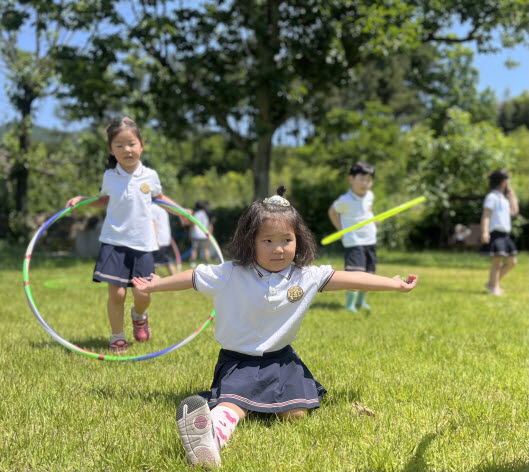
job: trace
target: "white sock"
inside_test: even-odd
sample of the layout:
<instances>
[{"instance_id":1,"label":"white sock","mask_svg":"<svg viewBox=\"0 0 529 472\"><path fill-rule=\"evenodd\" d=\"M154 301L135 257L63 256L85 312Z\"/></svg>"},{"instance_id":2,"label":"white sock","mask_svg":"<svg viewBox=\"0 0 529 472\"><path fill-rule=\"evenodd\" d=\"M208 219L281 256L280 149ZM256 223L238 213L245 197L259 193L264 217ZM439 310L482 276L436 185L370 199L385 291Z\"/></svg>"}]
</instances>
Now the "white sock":
<instances>
[{"instance_id":1,"label":"white sock","mask_svg":"<svg viewBox=\"0 0 529 472\"><path fill-rule=\"evenodd\" d=\"M146 312L142 314L137 314L137 313L134 307L132 307L131 314L133 320L136 321L141 321L147 318L147 312Z\"/></svg>"},{"instance_id":2,"label":"white sock","mask_svg":"<svg viewBox=\"0 0 529 472\"><path fill-rule=\"evenodd\" d=\"M125 340L126 339L124 331L123 331L119 333L112 333L110 342L112 342L116 340L121 339Z\"/></svg>"},{"instance_id":3,"label":"white sock","mask_svg":"<svg viewBox=\"0 0 529 472\"><path fill-rule=\"evenodd\" d=\"M223 406L217 406L211 410L211 417L219 450L224 447L231 436L239 420L239 416L233 409Z\"/></svg>"}]
</instances>

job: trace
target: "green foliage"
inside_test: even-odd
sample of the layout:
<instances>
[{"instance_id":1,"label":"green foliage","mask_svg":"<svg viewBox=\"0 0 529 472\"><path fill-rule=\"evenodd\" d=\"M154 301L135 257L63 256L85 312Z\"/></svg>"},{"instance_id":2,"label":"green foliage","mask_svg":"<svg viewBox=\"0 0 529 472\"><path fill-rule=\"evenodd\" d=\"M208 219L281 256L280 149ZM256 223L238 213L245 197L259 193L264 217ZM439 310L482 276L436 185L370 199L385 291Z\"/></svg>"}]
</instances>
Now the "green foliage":
<instances>
[{"instance_id":1,"label":"green foliage","mask_svg":"<svg viewBox=\"0 0 529 472\"><path fill-rule=\"evenodd\" d=\"M500 104L497 120L499 126L506 132L510 132L522 126L529 129L529 92L525 91L518 97L507 100Z\"/></svg>"},{"instance_id":2,"label":"green foliage","mask_svg":"<svg viewBox=\"0 0 529 472\"><path fill-rule=\"evenodd\" d=\"M486 194L487 187L486 175L492 170L503 167L509 168L514 159L516 151L508 139L494 126L485 122L472 124L469 113L453 108L448 111L449 120L442 131L442 136L434 137L433 133L423 127L418 127L411 132L408 138L411 146L411 153L408 165L414 172L409 181L412 191L427 196L432 208L443 209L450 209L453 201L459 198Z\"/></svg>"}]
</instances>

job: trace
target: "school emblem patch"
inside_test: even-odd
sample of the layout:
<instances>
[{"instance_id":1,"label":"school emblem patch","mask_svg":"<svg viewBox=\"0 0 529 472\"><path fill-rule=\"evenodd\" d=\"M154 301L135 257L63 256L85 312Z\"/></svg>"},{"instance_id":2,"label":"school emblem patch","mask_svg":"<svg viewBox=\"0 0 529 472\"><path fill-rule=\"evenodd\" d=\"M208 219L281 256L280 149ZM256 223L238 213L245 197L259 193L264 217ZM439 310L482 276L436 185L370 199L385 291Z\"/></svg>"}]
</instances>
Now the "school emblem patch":
<instances>
[{"instance_id":1,"label":"school emblem patch","mask_svg":"<svg viewBox=\"0 0 529 472\"><path fill-rule=\"evenodd\" d=\"M303 290L301 287L297 286L293 286L288 289L287 293L287 297L290 302L295 302L301 299L303 295Z\"/></svg>"},{"instance_id":2,"label":"school emblem patch","mask_svg":"<svg viewBox=\"0 0 529 472\"><path fill-rule=\"evenodd\" d=\"M142 192L146 194L150 192L150 187L147 183L143 183L142 185L141 183L140 189Z\"/></svg>"}]
</instances>

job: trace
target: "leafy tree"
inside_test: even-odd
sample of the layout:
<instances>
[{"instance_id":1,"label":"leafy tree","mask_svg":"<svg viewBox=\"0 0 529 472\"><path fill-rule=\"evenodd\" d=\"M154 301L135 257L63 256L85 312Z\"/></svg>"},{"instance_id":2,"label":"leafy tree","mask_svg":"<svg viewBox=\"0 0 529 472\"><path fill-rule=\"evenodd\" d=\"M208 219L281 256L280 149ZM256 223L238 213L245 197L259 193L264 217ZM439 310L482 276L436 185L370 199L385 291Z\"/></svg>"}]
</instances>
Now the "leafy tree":
<instances>
[{"instance_id":1,"label":"leafy tree","mask_svg":"<svg viewBox=\"0 0 529 472\"><path fill-rule=\"evenodd\" d=\"M407 6L395 1L383 6L378 2L365 2L360 5L334 0L285 1L279 0L236 2L205 2L199 7L170 9L171 1L133 1L135 18L128 18L130 44L136 48L135 57L148 57L143 65L147 82L144 91L156 111L156 121L165 131L177 136L188 122L205 125L213 124L224 132L245 156L252 171L256 197L267 195L273 134L292 117L311 116L321 112L322 104L329 88L346 84L351 68L367 58L396 53L413 44L417 33L412 14Z\"/></svg>"},{"instance_id":2,"label":"leafy tree","mask_svg":"<svg viewBox=\"0 0 529 472\"><path fill-rule=\"evenodd\" d=\"M487 174L492 170L499 168L509 168L516 160L518 151L511 141L497 128L488 122L472 123L470 114L453 107L448 112L448 119L440 136L435 136L434 131L418 126L407 137L410 148L410 155L408 159L409 175L408 184L411 192L427 197L430 215L429 224L434 230L435 245L446 243L454 219L458 218L458 222L467 223L479 221L482 199L487 190Z\"/></svg>"},{"instance_id":3,"label":"leafy tree","mask_svg":"<svg viewBox=\"0 0 529 472\"><path fill-rule=\"evenodd\" d=\"M529 129L529 92L525 91L518 97L507 100L500 104L498 115L498 125L506 132L510 132L521 126L524 126Z\"/></svg>"},{"instance_id":4,"label":"leafy tree","mask_svg":"<svg viewBox=\"0 0 529 472\"><path fill-rule=\"evenodd\" d=\"M9 226L11 235L17 239L25 236L28 222L28 185L32 167L46 165L35 160L31 148L32 115L36 100L40 99L54 92L53 87L55 82L57 67L53 52L59 44L73 40L67 33L83 30L94 24L97 17L101 18L99 13L109 1L102 0L77 2L37 0L0 0L0 62L4 68L8 85L6 94L17 113L16 144L11 140L9 146L5 149L9 156L9 191L7 196L9 210ZM19 45L22 35L32 41L30 50L22 49Z\"/></svg>"}]
</instances>

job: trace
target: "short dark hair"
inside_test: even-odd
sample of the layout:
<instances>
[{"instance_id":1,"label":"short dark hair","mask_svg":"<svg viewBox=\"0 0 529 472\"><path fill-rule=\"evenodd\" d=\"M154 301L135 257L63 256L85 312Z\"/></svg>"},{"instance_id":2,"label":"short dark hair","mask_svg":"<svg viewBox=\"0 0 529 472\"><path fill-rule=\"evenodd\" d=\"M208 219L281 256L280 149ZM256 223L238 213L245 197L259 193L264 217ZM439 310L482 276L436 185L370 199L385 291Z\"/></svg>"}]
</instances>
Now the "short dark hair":
<instances>
[{"instance_id":1,"label":"short dark hair","mask_svg":"<svg viewBox=\"0 0 529 472\"><path fill-rule=\"evenodd\" d=\"M366 162L362 161L357 161L357 162L353 164L349 172L349 175L353 176L353 177L359 174L364 175L369 175L374 178L375 176L375 167L372 165Z\"/></svg>"},{"instance_id":2,"label":"short dark hair","mask_svg":"<svg viewBox=\"0 0 529 472\"><path fill-rule=\"evenodd\" d=\"M498 169L488 174L489 182L489 188L491 189L495 189L500 186L503 181L509 179L509 175L507 171L503 169Z\"/></svg>"},{"instance_id":3,"label":"short dark hair","mask_svg":"<svg viewBox=\"0 0 529 472\"><path fill-rule=\"evenodd\" d=\"M227 247L227 252L234 264L247 267L252 265L255 260L256 237L260 227L267 220L282 220L291 226L296 237L296 252L293 262L298 267L308 266L313 262L316 256L317 246L312 233L299 213L292 205L286 206L260 201L254 201L243 213L239 219L233 236Z\"/></svg>"},{"instance_id":4,"label":"short dark hair","mask_svg":"<svg viewBox=\"0 0 529 472\"><path fill-rule=\"evenodd\" d=\"M125 129L130 129L136 136L143 146L143 140L140 133L139 129L136 123L132 119L125 117L118 120L114 120L107 126L105 130L107 135L107 141L109 150L114 139L119 133ZM109 153L108 158L108 168L115 168L117 164L117 161L114 155Z\"/></svg>"}]
</instances>

